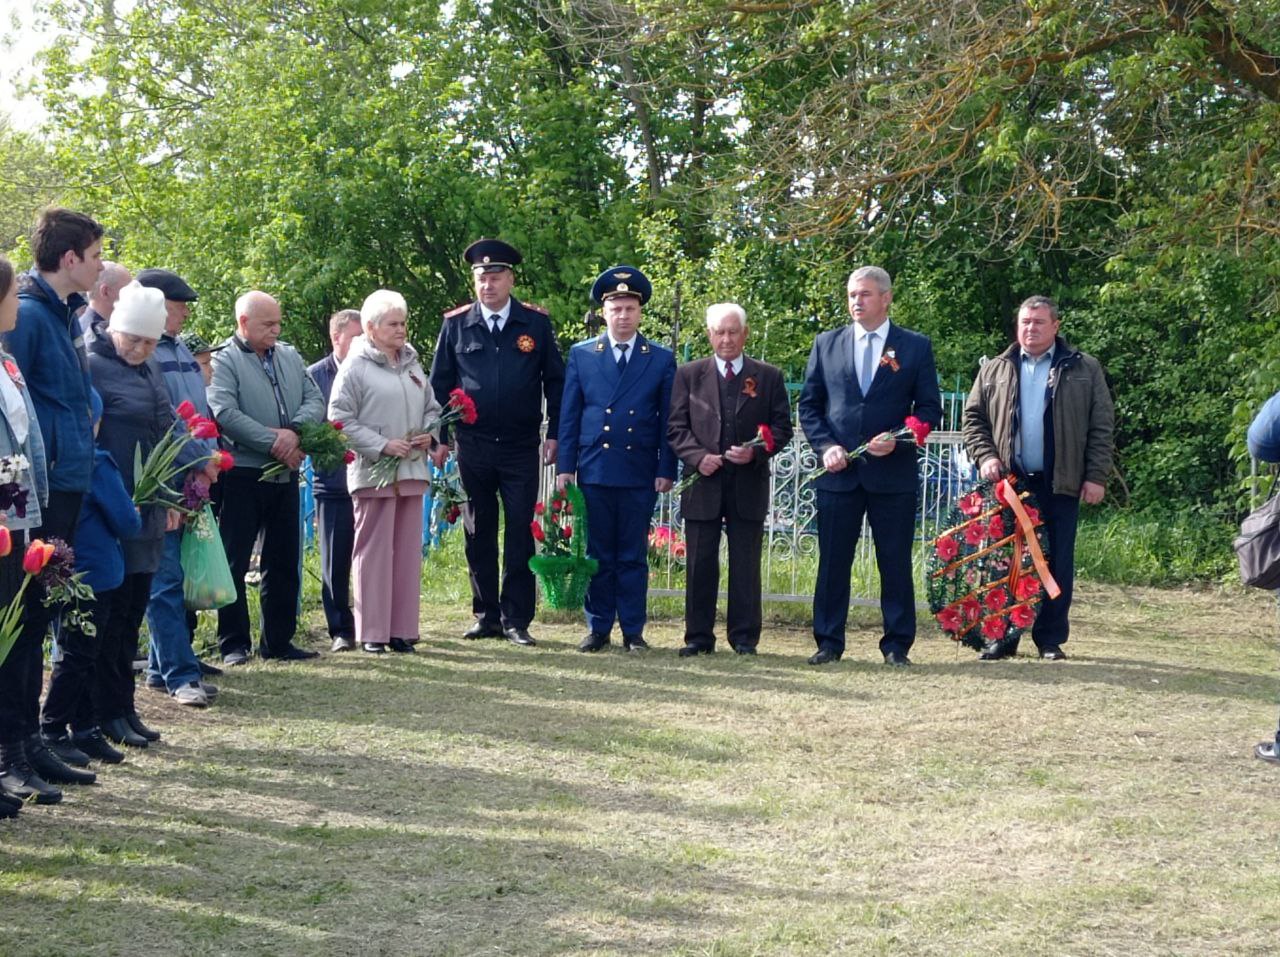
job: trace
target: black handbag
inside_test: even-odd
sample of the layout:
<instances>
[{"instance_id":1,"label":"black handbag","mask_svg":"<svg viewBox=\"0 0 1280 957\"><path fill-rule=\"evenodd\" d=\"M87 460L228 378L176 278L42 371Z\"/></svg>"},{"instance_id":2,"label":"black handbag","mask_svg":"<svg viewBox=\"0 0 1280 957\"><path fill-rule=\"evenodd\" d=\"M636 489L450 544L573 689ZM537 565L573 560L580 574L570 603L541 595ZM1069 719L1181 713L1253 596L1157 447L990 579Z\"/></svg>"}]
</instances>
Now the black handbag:
<instances>
[{"instance_id":1,"label":"black handbag","mask_svg":"<svg viewBox=\"0 0 1280 957\"><path fill-rule=\"evenodd\" d=\"M1266 589L1280 589L1280 496L1274 489L1271 497L1247 516L1241 524L1240 533L1232 543L1238 559L1241 579L1245 585ZM1280 480L1275 487L1280 490Z\"/></svg>"}]
</instances>

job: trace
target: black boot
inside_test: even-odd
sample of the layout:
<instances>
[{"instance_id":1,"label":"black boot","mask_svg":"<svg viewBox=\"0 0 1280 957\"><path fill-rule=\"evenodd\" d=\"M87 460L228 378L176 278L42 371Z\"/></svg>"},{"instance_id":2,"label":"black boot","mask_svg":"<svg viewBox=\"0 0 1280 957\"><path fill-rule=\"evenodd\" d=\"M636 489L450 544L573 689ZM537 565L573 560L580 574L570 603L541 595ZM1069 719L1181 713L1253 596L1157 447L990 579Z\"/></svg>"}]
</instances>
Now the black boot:
<instances>
[{"instance_id":1,"label":"black boot","mask_svg":"<svg viewBox=\"0 0 1280 957\"><path fill-rule=\"evenodd\" d=\"M44 745L65 764L86 769L90 763L90 756L79 749L65 732L54 732L42 731L41 735Z\"/></svg>"},{"instance_id":2,"label":"black boot","mask_svg":"<svg viewBox=\"0 0 1280 957\"><path fill-rule=\"evenodd\" d=\"M22 741L0 744L0 790L8 795L23 801L32 800L36 803L45 805L58 803L62 798L61 790L47 783L39 777L28 763Z\"/></svg>"},{"instance_id":3,"label":"black boot","mask_svg":"<svg viewBox=\"0 0 1280 957\"><path fill-rule=\"evenodd\" d=\"M124 744L131 747L140 748L147 748L148 740L135 732L124 717L118 717L99 722L101 730L107 739L116 744Z\"/></svg>"},{"instance_id":4,"label":"black boot","mask_svg":"<svg viewBox=\"0 0 1280 957\"><path fill-rule=\"evenodd\" d=\"M124 754L113 747L106 740L99 729L96 727L86 732L74 732L73 737L74 744L83 752L93 758L109 764L120 764L124 759Z\"/></svg>"},{"instance_id":5,"label":"black boot","mask_svg":"<svg viewBox=\"0 0 1280 957\"><path fill-rule=\"evenodd\" d=\"M0 819L16 817L23 803L21 800L9 794L0 787Z\"/></svg>"},{"instance_id":6,"label":"black boot","mask_svg":"<svg viewBox=\"0 0 1280 957\"><path fill-rule=\"evenodd\" d=\"M126 720L129 726L135 733L144 738L149 742L159 741L161 738L161 733L152 729L145 725L140 717L135 710L130 712L126 716Z\"/></svg>"},{"instance_id":7,"label":"black boot","mask_svg":"<svg viewBox=\"0 0 1280 957\"><path fill-rule=\"evenodd\" d=\"M64 763L47 747L39 734L35 733L29 736L25 743L27 761L36 773L49 784L92 784L97 780L94 772L71 767Z\"/></svg>"}]
</instances>

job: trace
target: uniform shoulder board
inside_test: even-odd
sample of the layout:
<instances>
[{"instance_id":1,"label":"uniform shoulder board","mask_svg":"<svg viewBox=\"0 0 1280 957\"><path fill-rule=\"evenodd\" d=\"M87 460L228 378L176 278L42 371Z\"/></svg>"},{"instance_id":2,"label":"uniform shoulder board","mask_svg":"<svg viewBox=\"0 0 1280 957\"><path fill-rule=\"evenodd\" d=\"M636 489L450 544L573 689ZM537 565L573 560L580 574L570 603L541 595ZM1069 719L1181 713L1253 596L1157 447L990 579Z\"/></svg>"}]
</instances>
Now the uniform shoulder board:
<instances>
[{"instance_id":1,"label":"uniform shoulder board","mask_svg":"<svg viewBox=\"0 0 1280 957\"><path fill-rule=\"evenodd\" d=\"M543 315L549 315L548 309L536 303L522 301L522 304L525 308Z\"/></svg>"},{"instance_id":2,"label":"uniform shoulder board","mask_svg":"<svg viewBox=\"0 0 1280 957\"><path fill-rule=\"evenodd\" d=\"M443 313L443 315L446 319L455 317L464 314L471 309L472 303L469 302L453 308Z\"/></svg>"}]
</instances>

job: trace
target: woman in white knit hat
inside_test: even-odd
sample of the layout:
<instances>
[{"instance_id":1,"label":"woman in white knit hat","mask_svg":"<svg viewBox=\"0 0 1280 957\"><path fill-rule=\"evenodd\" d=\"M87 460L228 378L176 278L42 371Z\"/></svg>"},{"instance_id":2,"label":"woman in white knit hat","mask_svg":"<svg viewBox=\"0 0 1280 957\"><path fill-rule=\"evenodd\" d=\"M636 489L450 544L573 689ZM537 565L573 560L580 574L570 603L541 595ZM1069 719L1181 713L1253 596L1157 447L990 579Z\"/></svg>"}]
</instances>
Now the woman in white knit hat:
<instances>
[{"instance_id":1,"label":"woman in white knit hat","mask_svg":"<svg viewBox=\"0 0 1280 957\"><path fill-rule=\"evenodd\" d=\"M165 326L166 312L163 291L132 282L123 288L108 324L94 324L88 344L90 377L104 404L97 445L111 453L129 491L133 493L135 456L145 460L174 421L170 398L157 365L150 360ZM140 625L149 599L151 578L159 563L167 523L177 521L177 514L156 505L142 509L142 530L136 538L124 541L125 573L122 585L115 590L106 622L97 623L101 643L93 702L103 733L113 741L141 748L160 736L138 720L135 707L132 662L137 650Z\"/></svg>"}]
</instances>

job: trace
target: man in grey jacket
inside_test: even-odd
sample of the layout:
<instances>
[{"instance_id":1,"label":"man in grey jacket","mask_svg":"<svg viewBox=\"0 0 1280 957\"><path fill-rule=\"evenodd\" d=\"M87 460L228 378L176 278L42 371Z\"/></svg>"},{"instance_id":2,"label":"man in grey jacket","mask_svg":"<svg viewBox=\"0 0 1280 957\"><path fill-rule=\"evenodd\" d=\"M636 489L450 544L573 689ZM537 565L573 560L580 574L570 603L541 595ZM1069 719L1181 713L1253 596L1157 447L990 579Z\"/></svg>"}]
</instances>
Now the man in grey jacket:
<instances>
[{"instance_id":1,"label":"man in grey jacket","mask_svg":"<svg viewBox=\"0 0 1280 957\"><path fill-rule=\"evenodd\" d=\"M225 665L245 664L252 645L244 582L255 541L262 534L260 601L261 611L259 653L265 659L297 660L315 657L317 653L294 646L300 578L299 492L297 471L305 455L297 432L302 423L322 421L325 411L323 397L296 350L279 340L282 308L272 296L253 290L236 301L237 332L214 357L212 382L208 391L209 407L221 430L222 443L235 455L235 466L223 476L223 502L219 519L222 539L237 588L236 602L218 611L218 641ZM288 471L263 481L262 470L276 461L284 464Z\"/></svg>"},{"instance_id":2,"label":"man in grey jacket","mask_svg":"<svg viewBox=\"0 0 1280 957\"><path fill-rule=\"evenodd\" d=\"M1031 632L1041 658L1058 661L1066 657L1061 647L1068 639L1074 571L1074 549L1080 502L1100 504L1113 462L1114 407L1101 365L1096 359L1074 348L1060 337L1057 305L1045 296L1032 296L1020 305L1016 327L1017 341L997 357L983 364L966 402L963 417L963 438L983 480L994 481L1011 472L1036 496L1049 541L1048 565L1061 590L1059 597L1044 601ZM990 646L980 655L985 661L1014 656L1017 646Z\"/></svg>"}]
</instances>

